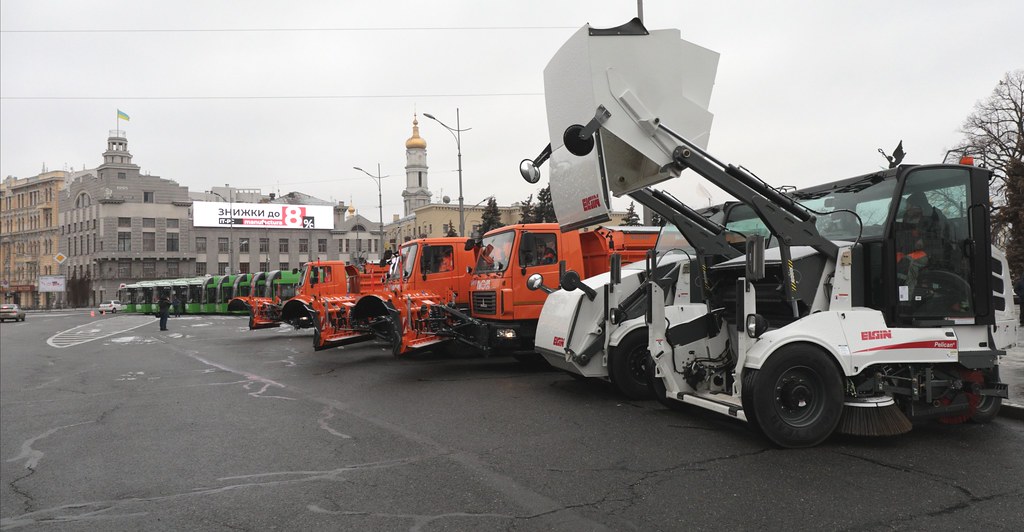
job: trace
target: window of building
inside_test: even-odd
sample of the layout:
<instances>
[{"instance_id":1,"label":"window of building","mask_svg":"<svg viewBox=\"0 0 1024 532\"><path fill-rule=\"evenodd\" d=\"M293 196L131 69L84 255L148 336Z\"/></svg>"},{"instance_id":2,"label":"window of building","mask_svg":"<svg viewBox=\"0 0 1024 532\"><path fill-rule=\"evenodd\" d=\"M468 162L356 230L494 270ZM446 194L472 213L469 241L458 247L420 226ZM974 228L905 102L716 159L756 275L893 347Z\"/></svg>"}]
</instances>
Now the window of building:
<instances>
[{"instance_id":1,"label":"window of building","mask_svg":"<svg viewBox=\"0 0 1024 532\"><path fill-rule=\"evenodd\" d=\"M179 262L175 260L168 260L167 263L167 273L169 277L179 277Z\"/></svg>"},{"instance_id":2,"label":"window of building","mask_svg":"<svg viewBox=\"0 0 1024 532\"><path fill-rule=\"evenodd\" d=\"M129 261L122 260L117 262L118 273L118 277L124 279L130 278L131 274L131 262Z\"/></svg>"},{"instance_id":3,"label":"window of building","mask_svg":"<svg viewBox=\"0 0 1024 532\"><path fill-rule=\"evenodd\" d=\"M204 262L197 262L196 265L196 275L198 276L202 276L206 275L207 271L207 264Z\"/></svg>"},{"instance_id":4,"label":"window of building","mask_svg":"<svg viewBox=\"0 0 1024 532\"><path fill-rule=\"evenodd\" d=\"M247 262L241 262L239 265L239 273L242 274L246 274L250 272L250 264Z\"/></svg>"},{"instance_id":5,"label":"window of building","mask_svg":"<svg viewBox=\"0 0 1024 532\"><path fill-rule=\"evenodd\" d=\"M288 262L281 262L279 268L280 270L285 271L289 270L290 266Z\"/></svg>"},{"instance_id":6,"label":"window of building","mask_svg":"<svg viewBox=\"0 0 1024 532\"><path fill-rule=\"evenodd\" d=\"M142 274L143 278L152 278L156 277L156 268L155 261L142 261Z\"/></svg>"},{"instance_id":7,"label":"window of building","mask_svg":"<svg viewBox=\"0 0 1024 532\"><path fill-rule=\"evenodd\" d=\"M155 236L156 236L154 232L144 232L142 235L142 251L155 251Z\"/></svg>"},{"instance_id":8,"label":"window of building","mask_svg":"<svg viewBox=\"0 0 1024 532\"><path fill-rule=\"evenodd\" d=\"M146 203L154 203L154 192L150 191L144 191L143 194L143 202Z\"/></svg>"},{"instance_id":9,"label":"window of building","mask_svg":"<svg viewBox=\"0 0 1024 532\"><path fill-rule=\"evenodd\" d=\"M207 247L206 237L196 237L196 242L195 249L197 253L206 253Z\"/></svg>"},{"instance_id":10,"label":"window of building","mask_svg":"<svg viewBox=\"0 0 1024 532\"><path fill-rule=\"evenodd\" d=\"M129 217L119 217L118 220L118 227L121 228L130 228L131 226L131 218Z\"/></svg>"},{"instance_id":11,"label":"window of building","mask_svg":"<svg viewBox=\"0 0 1024 532\"><path fill-rule=\"evenodd\" d=\"M131 232L118 232L118 251L131 251Z\"/></svg>"},{"instance_id":12,"label":"window of building","mask_svg":"<svg viewBox=\"0 0 1024 532\"><path fill-rule=\"evenodd\" d=\"M259 238L259 252L264 253L269 253L269 238Z\"/></svg>"},{"instance_id":13,"label":"window of building","mask_svg":"<svg viewBox=\"0 0 1024 532\"><path fill-rule=\"evenodd\" d=\"M249 253L249 238L243 238L245 237L239 239L239 249L240 253Z\"/></svg>"},{"instance_id":14,"label":"window of building","mask_svg":"<svg viewBox=\"0 0 1024 532\"><path fill-rule=\"evenodd\" d=\"M225 275L227 271L228 266L228 262L219 262L218 265L218 274L221 275Z\"/></svg>"},{"instance_id":15,"label":"window of building","mask_svg":"<svg viewBox=\"0 0 1024 532\"><path fill-rule=\"evenodd\" d=\"M126 172L118 172L117 174L117 178L120 179L126 179Z\"/></svg>"},{"instance_id":16,"label":"window of building","mask_svg":"<svg viewBox=\"0 0 1024 532\"><path fill-rule=\"evenodd\" d=\"M171 252L175 252L179 251L179 233L167 233L166 238L166 251Z\"/></svg>"},{"instance_id":17,"label":"window of building","mask_svg":"<svg viewBox=\"0 0 1024 532\"><path fill-rule=\"evenodd\" d=\"M308 239L303 238L299 238L299 252L302 253L308 253L309 251L309 243Z\"/></svg>"},{"instance_id":18,"label":"window of building","mask_svg":"<svg viewBox=\"0 0 1024 532\"><path fill-rule=\"evenodd\" d=\"M326 253L327 251L327 239L318 239L318 252L322 253Z\"/></svg>"},{"instance_id":19,"label":"window of building","mask_svg":"<svg viewBox=\"0 0 1024 532\"><path fill-rule=\"evenodd\" d=\"M279 239L279 252L283 253L287 253L289 250L289 243L288 239L282 238L283 239Z\"/></svg>"},{"instance_id":20,"label":"window of building","mask_svg":"<svg viewBox=\"0 0 1024 532\"><path fill-rule=\"evenodd\" d=\"M143 218L142 221L142 227L145 228L154 228L156 227L155 218Z\"/></svg>"},{"instance_id":21,"label":"window of building","mask_svg":"<svg viewBox=\"0 0 1024 532\"><path fill-rule=\"evenodd\" d=\"M228 238L224 237L218 237L218 252L223 253L229 253L230 249Z\"/></svg>"},{"instance_id":22,"label":"window of building","mask_svg":"<svg viewBox=\"0 0 1024 532\"><path fill-rule=\"evenodd\" d=\"M167 219L166 220L166 227L169 228L179 228L179 219L169 218Z\"/></svg>"}]
</instances>

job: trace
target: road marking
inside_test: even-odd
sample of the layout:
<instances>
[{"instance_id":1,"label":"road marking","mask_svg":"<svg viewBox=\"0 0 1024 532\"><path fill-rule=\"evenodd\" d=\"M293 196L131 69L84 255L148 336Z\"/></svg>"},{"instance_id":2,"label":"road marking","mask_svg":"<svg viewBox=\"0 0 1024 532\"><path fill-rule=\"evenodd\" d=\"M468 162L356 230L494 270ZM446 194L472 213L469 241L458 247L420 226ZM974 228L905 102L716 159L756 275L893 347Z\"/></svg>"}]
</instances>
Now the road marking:
<instances>
[{"instance_id":1,"label":"road marking","mask_svg":"<svg viewBox=\"0 0 1024 532\"><path fill-rule=\"evenodd\" d=\"M60 349L78 345L129 331L147 325L155 325L155 320L149 317L133 316L122 316L88 323L60 332L47 339L47 344L52 347Z\"/></svg>"}]
</instances>

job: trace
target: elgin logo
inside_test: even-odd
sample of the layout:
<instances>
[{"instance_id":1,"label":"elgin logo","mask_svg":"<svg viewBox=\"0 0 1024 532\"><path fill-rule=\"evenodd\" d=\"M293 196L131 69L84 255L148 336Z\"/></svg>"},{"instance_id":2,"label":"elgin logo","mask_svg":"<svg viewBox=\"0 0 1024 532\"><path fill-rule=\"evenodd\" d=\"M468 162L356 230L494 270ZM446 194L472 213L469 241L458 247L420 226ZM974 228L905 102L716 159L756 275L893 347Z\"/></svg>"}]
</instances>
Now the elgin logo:
<instances>
[{"instance_id":1,"label":"elgin logo","mask_svg":"<svg viewBox=\"0 0 1024 532\"><path fill-rule=\"evenodd\" d=\"M600 206L600 201L599 196L595 194L582 199L583 210L587 211L591 210Z\"/></svg>"},{"instance_id":2,"label":"elgin logo","mask_svg":"<svg viewBox=\"0 0 1024 532\"><path fill-rule=\"evenodd\" d=\"M557 337L557 336L553 338L553 345L556 347L564 347L564 345L565 341L563 337Z\"/></svg>"},{"instance_id":3,"label":"elgin logo","mask_svg":"<svg viewBox=\"0 0 1024 532\"><path fill-rule=\"evenodd\" d=\"M868 340L891 339L892 335L890 330L876 330L874 331L865 331L861 333L861 339L865 341Z\"/></svg>"}]
</instances>

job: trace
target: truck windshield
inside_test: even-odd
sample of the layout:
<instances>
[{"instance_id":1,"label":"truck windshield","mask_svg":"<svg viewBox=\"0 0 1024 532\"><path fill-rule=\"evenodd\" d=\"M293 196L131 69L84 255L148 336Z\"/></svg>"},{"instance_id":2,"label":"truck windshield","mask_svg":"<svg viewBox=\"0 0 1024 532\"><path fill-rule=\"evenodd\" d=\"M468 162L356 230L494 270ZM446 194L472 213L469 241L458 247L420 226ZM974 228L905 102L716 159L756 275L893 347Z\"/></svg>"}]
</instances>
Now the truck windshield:
<instances>
[{"instance_id":1,"label":"truck windshield","mask_svg":"<svg viewBox=\"0 0 1024 532\"><path fill-rule=\"evenodd\" d=\"M410 244L401 248L400 266L389 271L389 279L396 279L398 270L402 272L402 278L407 279L411 276L415 265L415 259L417 255L418 244Z\"/></svg>"},{"instance_id":2,"label":"truck windshield","mask_svg":"<svg viewBox=\"0 0 1024 532\"><path fill-rule=\"evenodd\" d=\"M661 228L655 250L659 258L672 254L688 253L691 257L696 253L688 243L685 238L674 224L668 223Z\"/></svg>"},{"instance_id":3,"label":"truck windshield","mask_svg":"<svg viewBox=\"0 0 1024 532\"><path fill-rule=\"evenodd\" d=\"M504 271L507 267L512 256L512 249L515 236L515 231L506 231L500 233L485 237L482 242L482 246L476 267L475 273L483 273Z\"/></svg>"},{"instance_id":4,"label":"truck windshield","mask_svg":"<svg viewBox=\"0 0 1024 532\"><path fill-rule=\"evenodd\" d=\"M821 213L833 213L817 215L816 225L821 235L834 240L856 240L859 234L861 238L882 237L894 195L896 179L889 179L873 182L875 176L867 176L863 180L846 184L842 187L820 192L807 191L794 194L803 206L811 210ZM856 212L857 217L853 216L848 211ZM861 219L859 224L856 217Z\"/></svg>"}]
</instances>

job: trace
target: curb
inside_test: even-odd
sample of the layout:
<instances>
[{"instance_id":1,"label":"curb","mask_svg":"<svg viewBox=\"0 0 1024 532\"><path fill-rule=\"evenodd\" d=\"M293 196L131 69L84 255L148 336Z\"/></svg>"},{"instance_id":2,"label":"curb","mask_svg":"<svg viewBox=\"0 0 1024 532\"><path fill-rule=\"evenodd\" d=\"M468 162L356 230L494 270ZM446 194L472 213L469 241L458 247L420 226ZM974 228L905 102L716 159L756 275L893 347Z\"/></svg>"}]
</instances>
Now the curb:
<instances>
[{"instance_id":1,"label":"curb","mask_svg":"<svg viewBox=\"0 0 1024 532\"><path fill-rule=\"evenodd\" d=\"M1011 419L1015 419L1020 421L1024 421L1024 405L1012 403L1008 403L1004 401L997 416Z\"/></svg>"}]
</instances>

